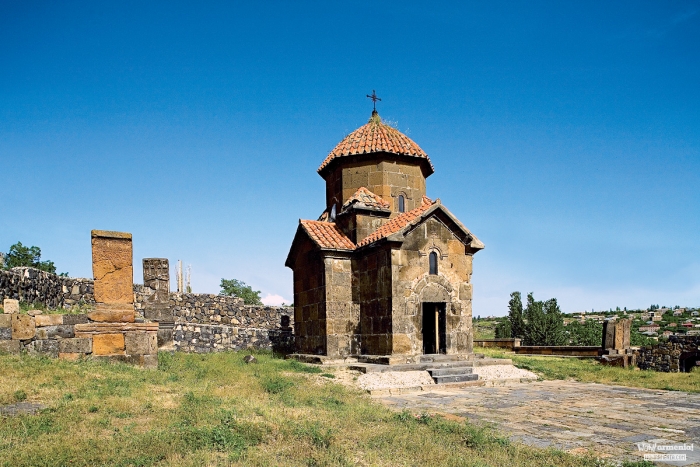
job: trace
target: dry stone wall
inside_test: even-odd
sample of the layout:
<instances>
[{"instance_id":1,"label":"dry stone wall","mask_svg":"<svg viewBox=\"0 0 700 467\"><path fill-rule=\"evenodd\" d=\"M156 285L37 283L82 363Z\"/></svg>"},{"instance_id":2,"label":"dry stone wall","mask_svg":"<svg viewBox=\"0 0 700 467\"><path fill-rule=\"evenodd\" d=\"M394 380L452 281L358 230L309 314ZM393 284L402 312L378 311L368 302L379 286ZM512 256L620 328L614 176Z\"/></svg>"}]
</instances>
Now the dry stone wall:
<instances>
[{"instance_id":1,"label":"dry stone wall","mask_svg":"<svg viewBox=\"0 0 700 467\"><path fill-rule=\"evenodd\" d=\"M244 304L242 299L211 294L190 294L170 293L162 308L153 308L154 297L158 291L140 284L133 284L135 317L136 324L154 320L159 323L158 344L163 345L172 340L175 349L190 352L205 352L254 348L272 349L281 352L293 349L294 312L292 307L253 306ZM94 281L90 279L65 278L31 268L15 268L11 270L0 270L0 303L6 298L32 303L52 309L83 304L95 306L94 292ZM72 322L68 325L57 322L50 327L40 326L36 328L41 335L50 338L72 338L74 333L72 326L76 321L86 323L88 315L44 315ZM58 355L56 343L11 343L5 342L0 348L9 347L31 351L37 349L50 355ZM0 327L0 341L5 334L11 335L11 327Z\"/></svg>"},{"instance_id":2,"label":"dry stone wall","mask_svg":"<svg viewBox=\"0 0 700 467\"><path fill-rule=\"evenodd\" d=\"M292 353L294 340L293 331L293 308L289 307L256 306L244 305L243 299L209 294L171 294L169 305L174 320L173 343L176 349L189 352L207 352L253 348L269 349L282 353Z\"/></svg>"},{"instance_id":3,"label":"dry stone wall","mask_svg":"<svg viewBox=\"0 0 700 467\"><path fill-rule=\"evenodd\" d=\"M32 268L24 267L19 267L7 270L0 269L0 302L6 298L19 300L26 303L30 303L52 309L63 307L69 308L77 305L86 304L90 305L95 303L94 296L94 283L92 279L63 277Z\"/></svg>"},{"instance_id":4,"label":"dry stone wall","mask_svg":"<svg viewBox=\"0 0 700 467\"><path fill-rule=\"evenodd\" d=\"M664 372L686 372L695 366L700 362L700 336L669 336L668 342L663 342L656 345L643 347L640 349L637 358L637 364L641 370L649 369Z\"/></svg>"}]
</instances>

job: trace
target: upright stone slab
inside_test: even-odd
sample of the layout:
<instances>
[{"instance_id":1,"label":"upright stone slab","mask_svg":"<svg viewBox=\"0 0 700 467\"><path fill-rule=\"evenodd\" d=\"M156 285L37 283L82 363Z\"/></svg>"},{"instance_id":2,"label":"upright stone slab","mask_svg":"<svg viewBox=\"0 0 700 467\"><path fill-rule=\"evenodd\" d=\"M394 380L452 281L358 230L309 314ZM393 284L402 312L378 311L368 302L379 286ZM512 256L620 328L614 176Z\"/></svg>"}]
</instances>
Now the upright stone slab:
<instances>
[{"instance_id":1,"label":"upright stone slab","mask_svg":"<svg viewBox=\"0 0 700 467\"><path fill-rule=\"evenodd\" d=\"M614 350L624 350L630 348L630 336L631 320L627 319L623 319L615 322L614 329L615 327Z\"/></svg>"},{"instance_id":2,"label":"upright stone slab","mask_svg":"<svg viewBox=\"0 0 700 467\"><path fill-rule=\"evenodd\" d=\"M615 328L614 323L609 321L603 322L602 343L602 349L605 350L613 349L615 344Z\"/></svg>"},{"instance_id":3,"label":"upright stone slab","mask_svg":"<svg viewBox=\"0 0 700 467\"><path fill-rule=\"evenodd\" d=\"M169 283L170 275L168 259L162 258L145 258L143 261L143 272L144 286L154 290L153 294L146 300L146 304L167 304L169 300L170 287Z\"/></svg>"},{"instance_id":4,"label":"upright stone slab","mask_svg":"<svg viewBox=\"0 0 700 467\"><path fill-rule=\"evenodd\" d=\"M133 264L132 235L128 233L97 230L93 230L91 234L92 238L92 252L94 284L94 298L97 303L119 303L133 306Z\"/></svg>"},{"instance_id":5,"label":"upright stone slab","mask_svg":"<svg viewBox=\"0 0 700 467\"><path fill-rule=\"evenodd\" d=\"M132 235L128 233L97 230L93 230L91 234L92 238L92 252L94 283L94 297L96 302L95 311L88 315L91 321L108 322L134 322L133 265Z\"/></svg>"},{"instance_id":6,"label":"upright stone slab","mask_svg":"<svg viewBox=\"0 0 700 467\"><path fill-rule=\"evenodd\" d=\"M169 304L170 292L170 278L169 261L165 258L145 258L143 261L143 270L144 286L152 290L152 294L146 298L144 305L144 317L149 320L157 321L159 325L157 343L159 347L167 344L173 340L174 317Z\"/></svg>"}]
</instances>

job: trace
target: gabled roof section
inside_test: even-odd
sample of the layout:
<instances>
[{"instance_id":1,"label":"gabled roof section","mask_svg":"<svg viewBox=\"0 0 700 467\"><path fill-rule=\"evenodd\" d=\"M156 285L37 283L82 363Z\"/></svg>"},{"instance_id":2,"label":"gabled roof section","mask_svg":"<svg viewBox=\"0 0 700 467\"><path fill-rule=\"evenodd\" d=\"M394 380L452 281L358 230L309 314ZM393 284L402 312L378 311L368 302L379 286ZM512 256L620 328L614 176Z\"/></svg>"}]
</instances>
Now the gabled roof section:
<instances>
[{"instance_id":1,"label":"gabled roof section","mask_svg":"<svg viewBox=\"0 0 700 467\"><path fill-rule=\"evenodd\" d=\"M456 229L460 234L462 241L471 249L472 253L485 248L484 244L474 235L445 207L441 204L439 199L435 201L431 200L424 195L421 206L398 216L386 223L376 231L361 241L357 246L359 248L381 240L385 238L390 241L403 241L406 235L425 220L434 215L436 215L446 221L448 225L452 225L451 229Z\"/></svg>"},{"instance_id":2,"label":"gabled roof section","mask_svg":"<svg viewBox=\"0 0 700 467\"><path fill-rule=\"evenodd\" d=\"M341 157L383 152L397 155L417 157L426 160L430 168L430 174L434 169L427 154L412 140L396 129L383 123L377 112L373 111L370 121L351 133L340 142L329 154L318 169L319 174L334 160Z\"/></svg>"},{"instance_id":3,"label":"gabled roof section","mask_svg":"<svg viewBox=\"0 0 700 467\"><path fill-rule=\"evenodd\" d=\"M367 245L379 240L399 231L408 225L434 204L432 200L424 195L420 206L410 211L401 214L390 220L385 224L360 242L358 247Z\"/></svg>"},{"instance_id":4,"label":"gabled roof section","mask_svg":"<svg viewBox=\"0 0 700 467\"><path fill-rule=\"evenodd\" d=\"M300 220L300 224L309 237L322 249L341 250L350 251L355 250L355 244L339 229L335 223L309 220Z\"/></svg>"},{"instance_id":5,"label":"gabled roof section","mask_svg":"<svg viewBox=\"0 0 700 467\"><path fill-rule=\"evenodd\" d=\"M354 207L355 208L373 210L389 211L390 207L390 204L380 197L369 190L365 187L361 187L342 205L341 212L346 211Z\"/></svg>"}]
</instances>

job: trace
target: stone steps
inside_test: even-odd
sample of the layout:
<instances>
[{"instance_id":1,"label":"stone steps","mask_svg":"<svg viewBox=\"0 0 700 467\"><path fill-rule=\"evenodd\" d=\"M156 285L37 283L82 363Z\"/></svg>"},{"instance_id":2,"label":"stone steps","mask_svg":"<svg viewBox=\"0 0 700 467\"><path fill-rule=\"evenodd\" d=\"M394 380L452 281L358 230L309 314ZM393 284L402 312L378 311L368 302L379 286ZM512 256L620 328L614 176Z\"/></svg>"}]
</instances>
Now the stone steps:
<instances>
[{"instance_id":1,"label":"stone steps","mask_svg":"<svg viewBox=\"0 0 700 467\"><path fill-rule=\"evenodd\" d=\"M448 362L468 361L465 355L457 355L435 354L427 354L419 357L420 363Z\"/></svg>"},{"instance_id":2,"label":"stone steps","mask_svg":"<svg viewBox=\"0 0 700 467\"><path fill-rule=\"evenodd\" d=\"M430 368L426 370L432 377L439 376L449 376L454 375L473 374L473 367L463 367L458 367L436 368Z\"/></svg>"},{"instance_id":3,"label":"stone steps","mask_svg":"<svg viewBox=\"0 0 700 467\"><path fill-rule=\"evenodd\" d=\"M434 376L431 375L436 384L454 383L472 381L477 381L479 377L477 374L452 374L454 375Z\"/></svg>"}]
</instances>

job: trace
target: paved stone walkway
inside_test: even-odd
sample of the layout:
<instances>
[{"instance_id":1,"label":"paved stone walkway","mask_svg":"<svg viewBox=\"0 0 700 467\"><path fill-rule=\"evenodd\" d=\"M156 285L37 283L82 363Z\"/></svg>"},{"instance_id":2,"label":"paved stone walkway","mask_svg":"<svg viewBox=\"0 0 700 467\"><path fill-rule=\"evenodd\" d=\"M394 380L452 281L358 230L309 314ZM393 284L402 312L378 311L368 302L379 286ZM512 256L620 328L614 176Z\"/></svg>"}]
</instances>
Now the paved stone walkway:
<instances>
[{"instance_id":1,"label":"paved stone walkway","mask_svg":"<svg viewBox=\"0 0 700 467\"><path fill-rule=\"evenodd\" d=\"M428 392L374 397L378 400L398 410L407 409L415 412L446 413L478 422L493 423L498 431L507 435L512 439L537 447L553 447L571 452L584 452L591 450L601 457L639 460L642 453L636 443L648 443L660 445L680 445L694 442L694 451L674 451L673 454L687 454L686 462L669 462L661 465L700 465L700 394L561 381L546 381L502 387L478 387L448 390L437 388Z\"/></svg>"}]
</instances>

